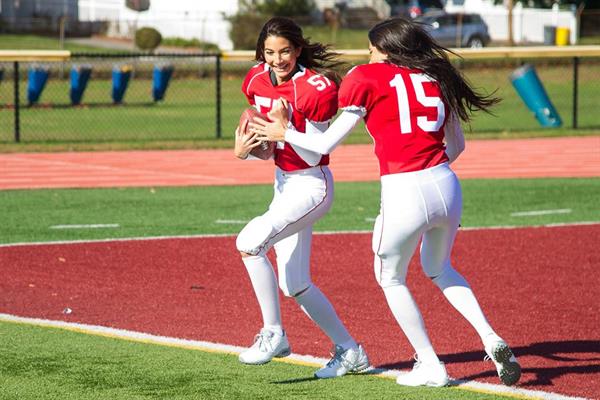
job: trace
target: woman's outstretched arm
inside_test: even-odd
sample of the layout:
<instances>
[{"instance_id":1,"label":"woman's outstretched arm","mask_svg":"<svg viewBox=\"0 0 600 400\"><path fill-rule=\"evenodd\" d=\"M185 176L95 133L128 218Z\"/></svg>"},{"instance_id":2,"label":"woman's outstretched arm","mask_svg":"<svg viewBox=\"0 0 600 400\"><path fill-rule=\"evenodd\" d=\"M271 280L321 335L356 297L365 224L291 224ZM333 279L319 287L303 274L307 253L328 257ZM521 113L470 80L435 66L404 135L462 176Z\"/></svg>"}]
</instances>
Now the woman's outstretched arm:
<instances>
[{"instance_id":1,"label":"woman's outstretched arm","mask_svg":"<svg viewBox=\"0 0 600 400\"><path fill-rule=\"evenodd\" d=\"M274 122L268 122L263 120L255 119L254 123L250 123L251 131L257 134L258 140L273 141L285 141L299 147L321 154L328 154L343 141L352 130L358 122L364 115L362 111L358 110L345 110L332 124L325 132L321 133L313 130L302 133L295 130L279 113L273 112L268 115ZM287 110L287 104L283 105Z\"/></svg>"}]
</instances>

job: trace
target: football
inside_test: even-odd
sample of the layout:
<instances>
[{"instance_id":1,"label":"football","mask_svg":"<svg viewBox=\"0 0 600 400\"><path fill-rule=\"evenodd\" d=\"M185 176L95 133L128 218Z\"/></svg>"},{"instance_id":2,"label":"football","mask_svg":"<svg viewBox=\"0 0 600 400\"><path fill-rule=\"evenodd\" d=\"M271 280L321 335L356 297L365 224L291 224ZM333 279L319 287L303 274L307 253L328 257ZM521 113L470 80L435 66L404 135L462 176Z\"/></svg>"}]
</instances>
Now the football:
<instances>
[{"instance_id":1,"label":"football","mask_svg":"<svg viewBox=\"0 0 600 400\"><path fill-rule=\"evenodd\" d=\"M272 158L274 153L275 146L275 142L264 142L260 145L251 150L250 154L253 156L263 160L267 160ZM241 115L239 122L240 129L243 129L247 121L252 123L252 118L257 117L268 120L267 116L257 111L254 107L250 107L245 109ZM249 127L246 125L246 129L241 133L245 135L250 134Z\"/></svg>"}]
</instances>

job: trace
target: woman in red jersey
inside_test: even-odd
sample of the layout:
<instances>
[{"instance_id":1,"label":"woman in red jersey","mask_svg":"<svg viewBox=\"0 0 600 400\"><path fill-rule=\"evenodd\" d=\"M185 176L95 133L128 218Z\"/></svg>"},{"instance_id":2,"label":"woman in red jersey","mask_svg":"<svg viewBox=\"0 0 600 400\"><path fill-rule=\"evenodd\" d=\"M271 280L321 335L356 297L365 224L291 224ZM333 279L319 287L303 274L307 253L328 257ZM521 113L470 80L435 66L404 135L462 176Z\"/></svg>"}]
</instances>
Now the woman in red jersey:
<instances>
[{"instance_id":1,"label":"woman in red jersey","mask_svg":"<svg viewBox=\"0 0 600 400\"><path fill-rule=\"evenodd\" d=\"M240 354L239 361L248 364L263 364L275 357L290 355L290 347L281 319L276 275L266 254L271 247L275 247L280 287L286 296L293 297L303 310L335 344L333 358L314 374L319 378L330 378L365 369L370 365L364 350L350 335L327 298L310 280L310 255L313 224L329 210L333 200L333 181L328 166L328 156L306 150L288 143L279 142L274 150L275 174L274 197L267 211L249 222L238 235L236 243L251 280L263 316L263 327L250 348ZM336 55L319 43L310 43L303 36L301 28L290 19L274 17L264 25L257 41L256 60L260 62L249 71L242 85L242 90L250 104L266 115L279 98L287 100L291 112L285 116L298 134L312 134L324 132L337 111L337 83L326 76L328 67L336 64L331 59ZM254 135L242 135L238 126L234 154L244 160L254 146L261 144Z\"/></svg>"},{"instance_id":2,"label":"woman in red jersey","mask_svg":"<svg viewBox=\"0 0 600 400\"><path fill-rule=\"evenodd\" d=\"M327 155L349 134L360 118L364 118L369 133L373 138L381 176L381 208L375 223L373 240L375 278L383 289L390 309L417 353L417 362L409 373L398 375L397 383L409 386L445 386L449 380L444 364L438 359L426 331L421 314L406 284L408 263L421 240L420 255L423 271L440 288L447 299L467 320L479 334L486 352L493 361L503 384L512 385L520 379L520 366L507 344L495 332L486 319L468 283L451 265L450 254L462 214L462 196L458 179L449 166L464 149L464 138L460 121L469 121L472 111L486 110L497 102L497 98L479 95L467 83L449 61L446 49L440 46L417 24L399 17L378 23L369 32L370 63L353 68L343 80L338 95L338 106L344 111L323 135L300 135L285 121L285 99L273 111L274 123L256 120L251 129L263 140L283 140L298 147Z\"/></svg>"}]
</instances>

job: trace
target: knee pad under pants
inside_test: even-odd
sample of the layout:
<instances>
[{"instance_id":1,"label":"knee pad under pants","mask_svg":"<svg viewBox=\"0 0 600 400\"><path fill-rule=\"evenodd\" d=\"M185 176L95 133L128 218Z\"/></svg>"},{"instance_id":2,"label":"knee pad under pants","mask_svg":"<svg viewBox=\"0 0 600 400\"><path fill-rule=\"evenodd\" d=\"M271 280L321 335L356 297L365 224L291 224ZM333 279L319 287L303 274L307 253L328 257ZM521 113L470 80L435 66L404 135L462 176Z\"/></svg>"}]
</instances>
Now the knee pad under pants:
<instances>
[{"instance_id":1,"label":"knee pad under pants","mask_svg":"<svg viewBox=\"0 0 600 400\"><path fill-rule=\"evenodd\" d=\"M333 199L333 184L331 174L327 168L320 167L293 173L285 173L278 169L276 175L275 189L274 197L267 212L261 216L255 218L246 225L237 237L236 244L238 250L253 255L264 255L276 243L298 232L310 227L330 209Z\"/></svg>"}]
</instances>

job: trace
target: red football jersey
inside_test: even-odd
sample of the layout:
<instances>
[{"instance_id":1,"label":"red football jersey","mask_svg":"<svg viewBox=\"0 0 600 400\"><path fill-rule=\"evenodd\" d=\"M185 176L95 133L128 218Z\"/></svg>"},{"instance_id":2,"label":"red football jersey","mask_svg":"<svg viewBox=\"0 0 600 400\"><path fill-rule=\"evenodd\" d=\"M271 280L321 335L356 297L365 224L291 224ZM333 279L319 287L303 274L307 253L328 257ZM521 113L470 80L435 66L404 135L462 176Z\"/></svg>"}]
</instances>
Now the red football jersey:
<instances>
[{"instance_id":1,"label":"red football jersey","mask_svg":"<svg viewBox=\"0 0 600 400\"><path fill-rule=\"evenodd\" d=\"M375 144L375 153L379 161L381 175L422 170L448 161L443 142L444 136L444 127L448 114L448 108L441 96L441 90L438 84L420 70L413 70L385 62L360 65L351 70L343 80L339 93L339 108L344 109L362 109L367 113L364 117L367 129Z\"/></svg>"},{"instance_id":2,"label":"red football jersey","mask_svg":"<svg viewBox=\"0 0 600 400\"><path fill-rule=\"evenodd\" d=\"M299 132L306 132L306 121L319 122L326 122L332 119L337 111L337 87L335 83L327 78L299 65L300 69L290 80L274 87L269 76L270 67L265 63L260 63L250 69L242 85L242 91L246 96L250 104L256 107L261 113L266 114L272 107L274 101L282 97L288 101L292 109L291 122ZM276 165L287 172L311 167L294 149L288 142L277 143L274 156ZM323 155L317 165L327 165L329 161L329 155Z\"/></svg>"}]
</instances>

